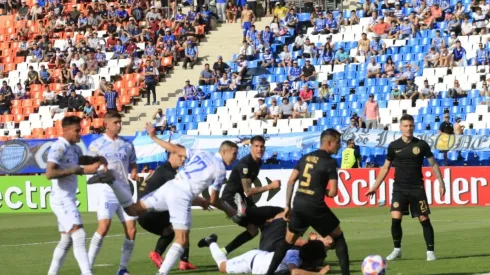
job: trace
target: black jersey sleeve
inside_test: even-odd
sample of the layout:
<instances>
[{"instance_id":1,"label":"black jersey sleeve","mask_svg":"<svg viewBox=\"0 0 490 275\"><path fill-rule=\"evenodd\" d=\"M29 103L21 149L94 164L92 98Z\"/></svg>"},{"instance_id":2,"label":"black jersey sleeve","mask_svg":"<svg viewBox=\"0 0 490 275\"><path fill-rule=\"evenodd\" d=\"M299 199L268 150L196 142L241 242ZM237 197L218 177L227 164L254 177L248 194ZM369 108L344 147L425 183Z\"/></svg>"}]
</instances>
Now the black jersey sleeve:
<instances>
[{"instance_id":1,"label":"black jersey sleeve","mask_svg":"<svg viewBox=\"0 0 490 275\"><path fill-rule=\"evenodd\" d=\"M251 179L251 174L249 170L249 169L245 163L241 162L239 162L236 167L236 169L241 180L242 179Z\"/></svg>"},{"instance_id":2,"label":"black jersey sleeve","mask_svg":"<svg viewBox=\"0 0 490 275\"><path fill-rule=\"evenodd\" d=\"M328 171L328 180L337 180L338 178L337 168L337 163L335 159L329 159L327 163Z\"/></svg>"},{"instance_id":3,"label":"black jersey sleeve","mask_svg":"<svg viewBox=\"0 0 490 275\"><path fill-rule=\"evenodd\" d=\"M422 145L421 147L422 153L423 156L427 158L430 158L434 156L432 152L430 147L426 141L421 141Z\"/></svg>"},{"instance_id":4,"label":"black jersey sleeve","mask_svg":"<svg viewBox=\"0 0 490 275\"><path fill-rule=\"evenodd\" d=\"M387 158L385 158L389 161L393 161L395 158L395 151L392 145L392 144L391 142L388 146L387 153Z\"/></svg>"}]
</instances>

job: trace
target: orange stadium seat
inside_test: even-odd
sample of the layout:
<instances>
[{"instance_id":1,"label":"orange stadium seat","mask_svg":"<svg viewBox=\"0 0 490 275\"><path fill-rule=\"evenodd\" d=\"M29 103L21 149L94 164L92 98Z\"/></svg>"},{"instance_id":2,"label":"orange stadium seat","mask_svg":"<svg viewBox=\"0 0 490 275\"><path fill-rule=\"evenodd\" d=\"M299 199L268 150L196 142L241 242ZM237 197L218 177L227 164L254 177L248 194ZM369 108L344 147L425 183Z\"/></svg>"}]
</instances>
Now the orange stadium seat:
<instances>
[{"instance_id":1,"label":"orange stadium seat","mask_svg":"<svg viewBox=\"0 0 490 275\"><path fill-rule=\"evenodd\" d=\"M25 120L25 115L23 114L15 114L17 115L13 115L13 121L16 123L18 123Z\"/></svg>"},{"instance_id":2,"label":"orange stadium seat","mask_svg":"<svg viewBox=\"0 0 490 275\"><path fill-rule=\"evenodd\" d=\"M101 118L95 118L95 120L94 118L91 124L92 126L93 127L97 129L102 128L103 126L103 119Z\"/></svg>"}]
</instances>

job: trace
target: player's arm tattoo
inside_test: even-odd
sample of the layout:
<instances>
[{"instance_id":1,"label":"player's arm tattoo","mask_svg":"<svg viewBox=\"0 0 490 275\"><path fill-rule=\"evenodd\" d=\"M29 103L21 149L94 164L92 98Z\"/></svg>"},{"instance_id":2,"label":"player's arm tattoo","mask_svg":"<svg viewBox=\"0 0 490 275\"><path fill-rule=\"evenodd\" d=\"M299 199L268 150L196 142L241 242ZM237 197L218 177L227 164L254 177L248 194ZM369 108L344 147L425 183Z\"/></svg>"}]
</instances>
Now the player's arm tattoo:
<instances>
[{"instance_id":1,"label":"player's arm tattoo","mask_svg":"<svg viewBox=\"0 0 490 275\"><path fill-rule=\"evenodd\" d=\"M299 176L299 171L295 169L293 169L293 170L288 181L288 183L286 193L286 207L290 207L294 188L294 186Z\"/></svg>"},{"instance_id":2,"label":"player's arm tattoo","mask_svg":"<svg viewBox=\"0 0 490 275\"><path fill-rule=\"evenodd\" d=\"M47 164L46 173L45 175L48 180L61 178L75 174L79 175L83 174L83 168L79 166L66 169L59 169L58 165L57 164L52 162L48 162Z\"/></svg>"},{"instance_id":3,"label":"player's arm tattoo","mask_svg":"<svg viewBox=\"0 0 490 275\"><path fill-rule=\"evenodd\" d=\"M375 190L379 187L386 177L390 169L391 165L391 161L387 160L385 160L385 162L382 168L380 169L378 177L377 176L374 186L370 189Z\"/></svg>"},{"instance_id":4,"label":"player's arm tattoo","mask_svg":"<svg viewBox=\"0 0 490 275\"><path fill-rule=\"evenodd\" d=\"M260 187L256 187L252 188L252 183L251 179L247 178L242 178L241 181L244 191L245 196L248 197L265 192L269 190L270 190L270 186L268 185Z\"/></svg>"},{"instance_id":5,"label":"player's arm tattoo","mask_svg":"<svg viewBox=\"0 0 490 275\"><path fill-rule=\"evenodd\" d=\"M428 157L427 160L429 164L432 168L437 180L439 181L441 187L445 189L445 186L444 182L439 166L434 157Z\"/></svg>"}]
</instances>

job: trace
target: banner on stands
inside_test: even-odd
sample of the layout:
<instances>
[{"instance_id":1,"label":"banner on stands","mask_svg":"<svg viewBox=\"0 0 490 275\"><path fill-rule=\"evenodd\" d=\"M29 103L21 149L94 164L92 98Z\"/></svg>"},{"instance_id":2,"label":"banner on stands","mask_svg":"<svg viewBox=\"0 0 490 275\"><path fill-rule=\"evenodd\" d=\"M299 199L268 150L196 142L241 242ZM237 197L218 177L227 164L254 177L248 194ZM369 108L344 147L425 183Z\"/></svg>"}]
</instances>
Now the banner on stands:
<instances>
[{"instance_id":1,"label":"banner on stands","mask_svg":"<svg viewBox=\"0 0 490 275\"><path fill-rule=\"evenodd\" d=\"M51 212L49 200L51 189L51 182L43 176L9 176L7 177L3 177L4 179L0 185L0 213L39 212ZM78 207L81 212L87 212L87 193L86 176L78 176L77 203Z\"/></svg>"}]
</instances>

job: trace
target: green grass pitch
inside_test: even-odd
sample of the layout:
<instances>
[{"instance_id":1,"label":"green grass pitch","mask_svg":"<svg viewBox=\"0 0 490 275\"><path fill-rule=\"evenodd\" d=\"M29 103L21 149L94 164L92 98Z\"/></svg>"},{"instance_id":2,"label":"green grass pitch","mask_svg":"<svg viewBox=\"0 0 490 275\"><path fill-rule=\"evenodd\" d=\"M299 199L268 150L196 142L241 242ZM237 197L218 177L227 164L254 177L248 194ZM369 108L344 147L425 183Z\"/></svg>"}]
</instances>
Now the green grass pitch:
<instances>
[{"instance_id":1,"label":"green grass pitch","mask_svg":"<svg viewBox=\"0 0 490 275\"><path fill-rule=\"evenodd\" d=\"M433 208L432 222L436 233L436 255L439 259L434 262L425 262L425 247L420 224L416 219L406 218L403 223L403 260L388 263L388 274L406 275L439 274L473 274L490 272L490 209L483 207L462 207L458 208ZM54 215L50 214L1 214L0 219L0 258L2 263L0 274L7 275L31 275L47 273L53 250L59 237ZM391 221L388 208L358 208L356 209L335 209L334 211L340 219L349 247L352 274L360 274L360 267L363 257L372 254L379 254L385 256L391 252L392 248L390 229ZM220 245L224 245L243 230L234 225L219 211L208 212L197 210L193 212L193 228L191 234L191 262L199 267L198 271L181 272L176 270L174 274L200 274L204 275L219 274L207 248L200 249L195 245L199 239L213 233L218 234ZM123 240L121 225L117 221L112 227L110 232L97 259L94 274L116 274ZM155 274L157 270L148 258L148 253L154 246L157 237L139 229L135 250L129 268L132 275ZM79 274L78 268L71 251L59 274ZM95 213L83 214L87 237L91 237L96 227ZM333 266L332 274L340 274L334 250L328 253L327 262ZM257 246L258 237L228 256L233 257Z\"/></svg>"}]
</instances>

